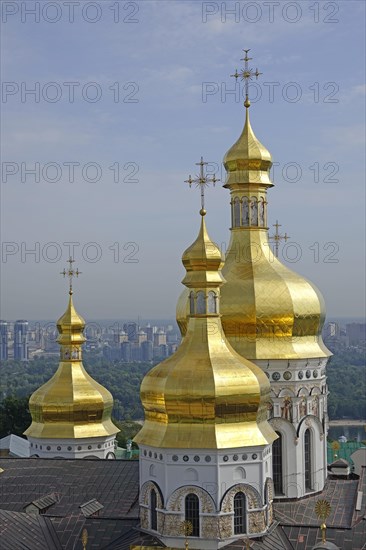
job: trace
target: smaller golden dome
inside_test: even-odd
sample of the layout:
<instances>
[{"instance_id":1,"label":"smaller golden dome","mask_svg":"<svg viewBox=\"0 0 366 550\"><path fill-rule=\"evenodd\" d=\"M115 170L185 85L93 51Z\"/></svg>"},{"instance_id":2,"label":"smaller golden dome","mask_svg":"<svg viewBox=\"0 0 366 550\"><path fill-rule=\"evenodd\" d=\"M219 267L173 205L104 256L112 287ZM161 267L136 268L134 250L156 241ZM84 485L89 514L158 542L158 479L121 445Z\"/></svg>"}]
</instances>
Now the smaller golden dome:
<instances>
[{"instance_id":1,"label":"smaller golden dome","mask_svg":"<svg viewBox=\"0 0 366 550\"><path fill-rule=\"evenodd\" d=\"M204 285L211 283L216 286L224 281L220 271L223 264L222 256L218 247L210 238L207 232L205 221L202 213L201 224L199 233L197 238L191 246L186 249L182 256L182 262L187 272L185 277L182 282L188 287L197 286L200 282Z\"/></svg>"},{"instance_id":2,"label":"smaller golden dome","mask_svg":"<svg viewBox=\"0 0 366 550\"><path fill-rule=\"evenodd\" d=\"M219 313L220 288L224 282L221 272L223 263L220 251L209 237L202 217L199 235L193 244L183 253L182 261L188 273L182 282L193 290L190 295L192 300L187 333L176 353L155 367L145 376L141 386L141 398L145 413L145 423L134 440L139 444L165 448L201 448L220 449L271 444L277 436L267 421L267 403L269 399L270 387L268 379L261 369L235 352L224 336Z\"/></svg>"},{"instance_id":3,"label":"smaller golden dome","mask_svg":"<svg viewBox=\"0 0 366 550\"><path fill-rule=\"evenodd\" d=\"M247 183L254 182L255 184L262 183L269 187L273 185L270 181L269 176L269 170L272 165L272 158L270 153L262 143L256 137L250 123L249 114L249 110L247 107L245 124L242 132L240 136L233 146L228 150L224 157L223 162L227 173L227 179L224 187L230 188L232 184L239 183Z\"/></svg>"},{"instance_id":4,"label":"smaller golden dome","mask_svg":"<svg viewBox=\"0 0 366 550\"><path fill-rule=\"evenodd\" d=\"M67 309L57 323L59 334L58 341L61 346L61 358L58 369L51 379L33 393L29 402L29 406L32 417L32 425L25 431L25 435L38 438L72 439L77 438L103 437L113 435L119 431L111 420L111 416L113 405L113 398L110 392L91 377L86 371L82 363L82 352L81 347L85 340L83 333L86 321L75 311L71 290Z\"/></svg>"}]
</instances>

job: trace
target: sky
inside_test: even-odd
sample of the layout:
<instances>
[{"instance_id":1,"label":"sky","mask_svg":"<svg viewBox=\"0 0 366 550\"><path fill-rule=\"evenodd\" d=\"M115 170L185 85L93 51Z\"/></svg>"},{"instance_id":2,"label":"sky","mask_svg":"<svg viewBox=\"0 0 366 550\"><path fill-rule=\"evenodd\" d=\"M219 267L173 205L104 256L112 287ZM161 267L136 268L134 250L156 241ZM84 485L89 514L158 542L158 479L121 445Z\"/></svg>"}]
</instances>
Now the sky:
<instances>
[{"instance_id":1,"label":"sky","mask_svg":"<svg viewBox=\"0 0 366 550\"><path fill-rule=\"evenodd\" d=\"M195 238L199 227L200 193L183 182L196 171L201 155L209 164L207 168L223 181L206 192L207 225L211 238L225 251L230 239L230 192L221 186L225 178L222 157L240 135L244 121L242 87L229 76L242 67L243 48L251 48L251 66L264 74L250 87L252 126L258 138L271 152L275 165L271 175L275 186L268 192L268 215L271 233L277 219L290 238L278 256L286 265L313 281L324 295L328 317L363 317L365 304L365 176L365 3L360 1L314 2L205 2L151 0L130 2L108 0L96 2L2 2L1 199L1 319L57 319L66 307L68 285L61 275L71 252L82 275L74 283L76 307L86 319L173 318L184 272L180 256Z\"/></svg>"}]
</instances>

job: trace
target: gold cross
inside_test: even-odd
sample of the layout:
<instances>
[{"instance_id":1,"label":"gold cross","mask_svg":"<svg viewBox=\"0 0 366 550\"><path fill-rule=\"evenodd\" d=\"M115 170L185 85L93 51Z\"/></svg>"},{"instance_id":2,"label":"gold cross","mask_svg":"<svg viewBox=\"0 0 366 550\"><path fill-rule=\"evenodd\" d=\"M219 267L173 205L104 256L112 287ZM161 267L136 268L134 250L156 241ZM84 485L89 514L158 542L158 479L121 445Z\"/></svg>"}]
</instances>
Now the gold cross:
<instances>
[{"instance_id":1,"label":"gold cross","mask_svg":"<svg viewBox=\"0 0 366 550\"><path fill-rule=\"evenodd\" d=\"M281 223L280 225L276 219L276 223L272 225L276 228L275 234L271 236L269 236L269 241L274 241L275 245L275 256L278 257L279 248L279 244L281 240L285 240L285 242L291 237L286 234L282 235L279 232L279 227L281 227Z\"/></svg>"},{"instance_id":2,"label":"gold cross","mask_svg":"<svg viewBox=\"0 0 366 550\"><path fill-rule=\"evenodd\" d=\"M236 81L239 78L244 81L245 89L245 99L244 106L248 109L250 105L249 94L249 82L254 77L258 78L262 73L258 71L258 67L254 72L254 69L249 68L248 62L254 58L248 57L248 53L251 49L244 49L245 56L240 60L244 62L244 68L238 72L237 68L233 75L229 75L232 77L235 77Z\"/></svg>"},{"instance_id":3,"label":"gold cross","mask_svg":"<svg viewBox=\"0 0 366 550\"><path fill-rule=\"evenodd\" d=\"M185 183L188 183L191 188L193 183L198 187L200 187L201 191L201 208L200 213L202 216L206 214L205 207L204 209L205 196L204 192L205 188L211 183L212 183L214 187L216 182L220 181L220 179L217 179L214 174L212 177L204 174L204 166L208 164L206 161L205 163L202 156L199 163L196 163L196 165L200 166L200 171L198 176L193 180L190 174L188 180L185 180Z\"/></svg>"},{"instance_id":4,"label":"gold cross","mask_svg":"<svg viewBox=\"0 0 366 550\"><path fill-rule=\"evenodd\" d=\"M65 277L66 276L68 276L69 280L69 294L71 295L73 294L72 285L73 278L74 276L78 277L81 273L78 269L78 267L75 271L72 266L75 260L74 260L70 257L68 261L69 265L69 267L68 268L63 270L60 274L61 274Z\"/></svg>"}]
</instances>

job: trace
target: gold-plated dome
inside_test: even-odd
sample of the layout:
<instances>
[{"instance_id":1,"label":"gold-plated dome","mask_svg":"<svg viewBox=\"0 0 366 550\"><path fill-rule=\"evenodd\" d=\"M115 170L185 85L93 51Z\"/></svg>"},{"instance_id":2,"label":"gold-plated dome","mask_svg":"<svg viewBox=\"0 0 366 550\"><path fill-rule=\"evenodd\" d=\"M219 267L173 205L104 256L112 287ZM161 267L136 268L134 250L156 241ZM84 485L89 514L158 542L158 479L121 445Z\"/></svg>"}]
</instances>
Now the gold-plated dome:
<instances>
[{"instance_id":1,"label":"gold-plated dome","mask_svg":"<svg viewBox=\"0 0 366 550\"><path fill-rule=\"evenodd\" d=\"M272 253L268 239L266 189L272 186L269 177L269 170L272 164L271 155L255 136L249 121L249 111L247 106L244 130L237 141L224 157L224 164L227 171L227 177L224 187L230 189L231 195L232 217L231 238L222 273L227 282L222 289L221 300L222 325L226 336L233 347L239 354L251 360L322 358L330 355L321 338L321 332L325 317L324 301L318 289L311 283L282 264ZM188 291L186 289L180 296L177 307L177 320L183 336L186 332L189 309Z\"/></svg>"},{"instance_id":2,"label":"gold-plated dome","mask_svg":"<svg viewBox=\"0 0 366 550\"><path fill-rule=\"evenodd\" d=\"M197 286L200 283L209 286L215 286L223 282L221 271L223 264L221 253L216 244L209 237L204 220L204 214L202 213L200 230L197 238L191 246L186 249L182 256L182 262L187 272L185 277L182 282L189 288Z\"/></svg>"},{"instance_id":3,"label":"gold-plated dome","mask_svg":"<svg viewBox=\"0 0 366 550\"><path fill-rule=\"evenodd\" d=\"M187 333L176 353L152 369L144 378L141 388L141 398L145 412L145 423L135 438L136 443L166 448L201 448L220 449L269 444L277 437L267 421L267 405L270 388L268 379L261 369L235 352L225 338L218 313L220 288L223 282L220 270L222 263L220 251L209 238L203 217L200 232L197 239L183 255L183 262L188 272L183 281L190 289L190 313Z\"/></svg>"},{"instance_id":4,"label":"gold-plated dome","mask_svg":"<svg viewBox=\"0 0 366 550\"><path fill-rule=\"evenodd\" d=\"M113 398L109 391L93 379L86 371L82 363L82 354L81 347L85 340L83 333L85 326L85 321L75 310L72 298L71 290L67 309L57 323L59 334L58 341L61 346L61 356L58 369L51 379L33 393L29 402L29 406L32 417L32 425L25 431L25 435L38 438L85 438L105 436L116 434L120 430L111 422L111 416L113 405Z\"/></svg>"},{"instance_id":5,"label":"gold-plated dome","mask_svg":"<svg viewBox=\"0 0 366 550\"><path fill-rule=\"evenodd\" d=\"M269 246L267 232L262 230L248 231L233 229L224 272L227 284L222 293L222 322L225 334L236 351L251 359L293 359L326 357L330 355L321 338L321 331L325 317L324 301L318 289L310 282L285 266L274 256ZM232 252L238 247L246 252L246 257L238 260Z\"/></svg>"},{"instance_id":6,"label":"gold-plated dome","mask_svg":"<svg viewBox=\"0 0 366 550\"><path fill-rule=\"evenodd\" d=\"M269 170L272 165L272 158L269 152L256 137L251 126L249 115L249 110L247 107L245 124L242 132L240 136L233 146L228 150L224 157L223 162L228 175L224 187L229 187L234 184L243 181L252 182L256 184L262 183L268 187L272 186L269 177Z\"/></svg>"}]
</instances>

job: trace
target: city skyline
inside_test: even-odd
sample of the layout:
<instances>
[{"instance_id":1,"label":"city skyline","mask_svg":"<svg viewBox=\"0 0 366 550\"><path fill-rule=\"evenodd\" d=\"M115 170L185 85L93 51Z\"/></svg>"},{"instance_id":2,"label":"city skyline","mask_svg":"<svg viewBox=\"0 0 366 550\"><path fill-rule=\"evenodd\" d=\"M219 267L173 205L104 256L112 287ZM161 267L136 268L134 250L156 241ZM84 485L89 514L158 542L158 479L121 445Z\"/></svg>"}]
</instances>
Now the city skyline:
<instances>
[{"instance_id":1,"label":"city skyline","mask_svg":"<svg viewBox=\"0 0 366 550\"><path fill-rule=\"evenodd\" d=\"M244 123L242 88L229 76L242 67L242 49L251 47L252 65L264 74L251 89L251 121L256 135L269 150L276 164L272 170L273 189L268 192L269 232L274 234L276 219L291 239L280 244L279 259L317 285L325 299L328 318L364 316L364 271L362 259L364 176L363 114L364 76L359 46L365 36L362 21L365 6L357 2L334 2L334 12L319 2L319 14L305 5L285 11L283 3L271 13L262 6L261 17L255 22L255 12L242 10L239 14L222 13L222 5L232 8L234 3L180 3L132 2L138 9L117 14L102 8L101 19L92 24L93 12L76 12L73 24L64 10L58 22L52 23L53 12L39 13L39 23L25 14L6 14L3 36L3 126L1 310L1 319L57 319L67 305L67 286L60 275L71 252L83 276L75 285L75 303L86 319L173 318L184 272L180 257L198 230L199 191L190 190L184 180L197 172L196 164L202 155L221 182L207 192L207 225L210 235L224 253L228 246L230 219L229 193L222 187L225 175L221 162L226 151L236 141ZM50 39L54 45L51 56L45 46ZM169 47L162 51L160 44L163 35Z\"/></svg>"}]
</instances>

